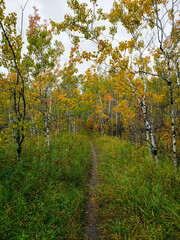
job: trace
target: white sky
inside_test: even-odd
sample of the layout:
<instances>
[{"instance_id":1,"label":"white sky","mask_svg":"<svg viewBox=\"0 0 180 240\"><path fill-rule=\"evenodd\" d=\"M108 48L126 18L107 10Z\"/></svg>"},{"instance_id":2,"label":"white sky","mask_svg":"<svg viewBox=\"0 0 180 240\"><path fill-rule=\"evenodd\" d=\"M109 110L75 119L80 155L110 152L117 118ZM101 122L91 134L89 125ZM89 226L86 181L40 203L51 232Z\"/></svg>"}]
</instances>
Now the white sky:
<instances>
[{"instance_id":1,"label":"white sky","mask_svg":"<svg viewBox=\"0 0 180 240\"><path fill-rule=\"evenodd\" d=\"M64 17L65 14L70 12L70 11L67 5L67 1L65 0L29 0L24 12L24 26L23 31L25 36L25 32L28 26L28 17L31 13L33 16L33 6L35 6L38 8L41 19L42 20L46 19L47 20L51 19L56 22L60 22L63 21ZM23 8L27 0L5 0L6 9L6 13L12 12L16 12L17 13L18 21L18 27L20 28L21 13L22 13L21 9L21 5ZM64 34L62 34L58 37L62 42L66 50L64 55L61 59L62 63L63 64L68 61L69 52L71 47L70 39L69 38L65 32ZM113 1L114 0L99 0L98 3L100 7L104 9L104 11L109 12L112 7ZM93 43L89 42L85 42L82 44L82 48L93 50ZM87 64L80 66L79 70L81 71L79 72L84 72L86 67L90 66L90 62L89 64L85 63ZM89 3L89 0L81 0L79 1ZM23 40L25 41L25 37Z\"/></svg>"}]
</instances>

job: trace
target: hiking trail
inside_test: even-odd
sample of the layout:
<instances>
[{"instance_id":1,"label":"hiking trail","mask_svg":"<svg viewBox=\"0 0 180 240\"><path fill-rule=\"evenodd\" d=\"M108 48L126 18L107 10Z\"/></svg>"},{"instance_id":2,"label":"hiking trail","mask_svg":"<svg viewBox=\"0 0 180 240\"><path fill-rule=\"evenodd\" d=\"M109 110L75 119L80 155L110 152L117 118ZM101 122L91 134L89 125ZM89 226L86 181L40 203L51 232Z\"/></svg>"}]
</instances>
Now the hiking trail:
<instances>
[{"instance_id":1,"label":"hiking trail","mask_svg":"<svg viewBox=\"0 0 180 240\"><path fill-rule=\"evenodd\" d=\"M92 151L93 155L93 159L92 166L91 174L89 182L89 190L87 198L86 209L86 213L85 224L86 222L85 229L85 238L89 240L95 240L99 239L100 235L100 233L97 226L96 207L96 203L94 199L94 189L96 186L98 182L96 170L97 166L97 156L95 148L93 144L91 142Z\"/></svg>"}]
</instances>

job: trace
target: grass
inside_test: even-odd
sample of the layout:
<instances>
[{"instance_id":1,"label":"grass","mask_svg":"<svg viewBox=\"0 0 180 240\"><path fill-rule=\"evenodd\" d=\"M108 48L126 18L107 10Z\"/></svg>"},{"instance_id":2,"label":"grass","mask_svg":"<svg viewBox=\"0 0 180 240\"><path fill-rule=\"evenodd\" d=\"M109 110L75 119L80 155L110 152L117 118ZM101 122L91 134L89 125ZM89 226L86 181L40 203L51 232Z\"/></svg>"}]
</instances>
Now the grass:
<instances>
[{"instance_id":1,"label":"grass","mask_svg":"<svg viewBox=\"0 0 180 240\"><path fill-rule=\"evenodd\" d=\"M0 159L1 163L0 170L0 216L1 220L0 229L0 239L5 240L31 240L64 239L83 239L84 206L86 198L87 184L91 163L91 148L87 137L78 135L67 134L60 137L57 142L53 141L51 150L47 153L46 148L42 143L31 139L25 141L25 151L23 154L22 163L16 163L15 154L15 146L11 143L2 145L0 152Z\"/></svg>"},{"instance_id":2,"label":"grass","mask_svg":"<svg viewBox=\"0 0 180 240\"><path fill-rule=\"evenodd\" d=\"M15 147L13 142L9 141L6 136L1 136L0 161L0 217L1 221L0 228L0 239L5 240L24 240L77 239L79 240L84 239L84 222L86 194L88 189L87 184L91 166L92 155L88 137L80 135L64 134L56 141L52 142L52 146L49 152L41 139L29 139L25 141L22 163L18 164L16 161ZM114 138L105 136L104 138L95 136L94 140L98 155L99 164L98 169L99 183L96 189L96 198L98 206L99 225L102 235L101 239L132 240L140 239L149 240L175 240L179 239L179 212L180 208L179 189L179 174L175 178L173 166L170 161L163 156L160 157L160 165L157 167L145 147L141 148L130 143Z\"/></svg>"},{"instance_id":3,"label":"grass","mask_svg":"<svg viewBox=\"0 0 180 240\"><path fill-rule=\"evenodd\" d=\"M180 221L179 213L180 207L180 192L179 175L175 178L174 173L173 166L165 157L161 156L159 168L155 165L154 161L150 158L146 148L140 148L129 143L113 138L106 136L95 141L98 153L98 157L99 165L98 170L99 180L99 184L97 188L96 198L98 203L99 224L102 235L102 239L132 240L139 239L152 240L156 239L161 240L175 240L179 239Z\"/></svg>"}]
</instances>

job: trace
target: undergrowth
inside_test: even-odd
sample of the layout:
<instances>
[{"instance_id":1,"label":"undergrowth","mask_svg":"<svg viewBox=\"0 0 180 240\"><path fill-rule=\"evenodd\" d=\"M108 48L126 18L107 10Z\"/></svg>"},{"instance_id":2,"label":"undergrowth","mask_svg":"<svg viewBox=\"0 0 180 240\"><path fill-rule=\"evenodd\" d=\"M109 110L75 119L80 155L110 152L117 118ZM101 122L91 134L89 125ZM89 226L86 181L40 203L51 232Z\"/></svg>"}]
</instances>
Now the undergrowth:
<instances>
[{"instance_id":1,"label":"undergrowth","mask_svg":"<svg viewBox=\"0 0 180 240\"><path fill-rule=\"evenodd\" d=\"M161 156L159 166L157 167L152 159L150 159L149 153L145 147L141 148L120 140L106 136L95 141L98 153L99 168L98 166L99 183L96 195L98 206L99 224L102 236L102 239L131 240L139 239L150 240L174 240L179 239L180 221L179 212L180 208L179 175L175 177L173 166L165 157Z\"/></svg>"},{"instance_id":2,"label":"undergrowth","mask_svg":"<svg viewBox=\"0 0 180 240\"><path fill-rule=\"evenodd\" d=\"M59 137L57 142L52 142L52 147L48 153L47 148L39 139L34 140L30 139L25 142L23 157L21 163L16 163L15 152L15 147L13 143L1 145L0 154L0 159L1 163L0 170L0 217L1 221L0 228L0 240L22 240L73 239L83 239L84 206L86 197L87 182L91 165L91 149L87 137L78 135L67 134Z\"/></svg>"}]
</instances>

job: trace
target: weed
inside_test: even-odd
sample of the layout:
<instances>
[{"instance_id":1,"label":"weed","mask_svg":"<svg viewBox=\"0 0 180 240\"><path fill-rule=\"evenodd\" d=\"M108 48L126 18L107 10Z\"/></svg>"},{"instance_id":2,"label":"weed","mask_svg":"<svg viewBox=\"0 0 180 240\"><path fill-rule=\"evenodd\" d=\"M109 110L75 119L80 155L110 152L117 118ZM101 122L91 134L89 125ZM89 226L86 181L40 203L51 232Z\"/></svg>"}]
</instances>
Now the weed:
<instances>
[{"instance_id":1,"label":"weed","mask_svg":"<svg viewBox=\"0 0 180 240\"><path fill-rule=\"evenodd\" d=\"M159 239L163 240L172 239L178 239L179 227L179 216L178 212L180 207L179 194L179 176L174 177L173 166L166 160L161 160L159 168L157 167L152 159L150 159L149 154L146 148L139 148L130 143L106 136L103 138L99 138L96 142L98 152L99 166L98 170L99 180L99 185L97 188L97 199L99 207L98 211L99 217L99 221L102 234L102 239L150 239Z\"/></svg>"},{"instance_id":2,"label":"weed","mask_svg":"<svg viewBox=\"0 0 180 240\"><path fill-rule=\"evenodd\" d=\"M25 150L21 163L16 163L15 159L10 159L8 150L11 146L6 145L1 152L0 158L4 160L0 170L0 202L1 200L0 213L1 222L0 229L0 239L4 240L11 239L23 240L46 239L83 239L84 206L86 195L86 189L91 163L91 148L87 137L77 135L69 134L61 136L57 142L52 142L52 146L49 152L47 152L42 140L36 141L30 138L25 144Z\"/></svg>"}]
</instances>

